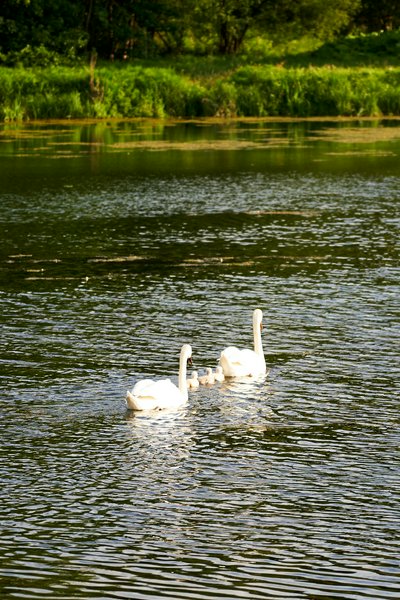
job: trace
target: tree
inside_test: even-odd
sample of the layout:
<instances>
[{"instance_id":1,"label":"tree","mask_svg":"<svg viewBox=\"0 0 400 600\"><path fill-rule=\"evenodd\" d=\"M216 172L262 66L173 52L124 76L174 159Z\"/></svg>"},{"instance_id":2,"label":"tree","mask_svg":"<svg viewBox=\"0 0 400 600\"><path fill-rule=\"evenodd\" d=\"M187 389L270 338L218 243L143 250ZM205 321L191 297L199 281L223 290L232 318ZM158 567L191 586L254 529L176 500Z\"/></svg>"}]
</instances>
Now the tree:
<instances>
[{"instance_id":1,"label":"tree","mask_svg":"<svg viewBox=\"0 0 400 600\"><path fill-rule=\"evenodd\" d=\"M196 36L208 26L210 35L214 36L218 51L223 54L232 54L237 52L241 47L246 36L256 32L263 34L295 37L306 34L311 34L325 40L332 38L346 29L349 25L360 4L360 0L199 0L194 19L195 25L194 32Z\"/></svg>"},{"instance_id":2,"label":"tree","mask_svg":"<svg viewBox=\"0 0 400 600\"><path fill-rule=\"evenodd\" d=\"M193 11L192 24L194 37L207 35L214 40L218 51L222 54L234 54L239 50L248 31L255 23L257 18L263 13L264 7L268 5L268 0L200 0L196 5Z\"/></svg>"},{"instance_id":3,"label":"tree","mask_svg":"<svg viewBox=\"0 0 400 600\"><path fill-rule=\"evenodd\" d=\"M293 38L310 35L325 41L333 38L347 30L359 8L361 0L267 0L263 7L263 11L257 24L259 30L270 35L289 36Z\"/></svg>"},{"instance_id":4,"label":"tree","mask_svg":"<svg viewBox=\"0 0 400 600\"><path fill-rule=\"evenodd\" d=\"M25 52L30 48L42 48L72 57L79 54L96 52L100 58L126 58L133 55L142 56L164 52L169 53L183 51L186 39L192 38L194 48L203 47L205 51L232 54L239 52L246 37L253 34L294 38L308 33L323 40L328 40L346 30L362 4L362 18L369 27L381 27L388 28L398 22L399 0L381 0L379 7L375 8L374 0L0 0L0 54Z\"/></svg>"},{"instance_id":5,"label":"tree","mask_svg":"<svg viewBox=\"0 0 400 600\"><path fill-rule=\"evenodd\" d=\"M369 32L387 31L398 28L400 27L400 0L381 0L377 2L374 0L362 0L361 4L361 8L356 21Z\"/></svg>"},{"instance_id":6,"label":"tree","mask_svg":"<svg viewBox=\"0 0 400 600\"><path fill-rule=\"evenodd\" d=\"M0 51L4 53L17 52L28 47L32 48L43 46L50 50L66 54L75 54L81 49L85 42L84 30L81 26L84 13L81 2L77 0L3 0L0 4Z\"/></svg>"},{"instance_id":7,"label":"tree","mask_svg":"<svg viewBox=\"0 0 400 600\"><path fill-rule=\"evenodd\" d=\"M183 23L185 17L184 0L87 0L86 9L86 29L88 37L88 49L96 48L99 55L104 58L126 58L132 54L146 55L152 51L160 51L173 52L181 49L184 28Z\"/></svg>"}]
</instances>

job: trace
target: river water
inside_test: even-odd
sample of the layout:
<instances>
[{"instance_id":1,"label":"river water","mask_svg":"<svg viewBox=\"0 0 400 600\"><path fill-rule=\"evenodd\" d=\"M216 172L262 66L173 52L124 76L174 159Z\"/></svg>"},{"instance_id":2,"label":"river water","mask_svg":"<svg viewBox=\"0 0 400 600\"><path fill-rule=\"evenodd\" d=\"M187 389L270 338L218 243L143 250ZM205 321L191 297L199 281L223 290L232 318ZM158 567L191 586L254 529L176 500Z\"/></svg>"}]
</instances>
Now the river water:
<instances>
[{"instance_id":1,"label":"river water","mask_svg":"<svg viewBox=\"0 0 400 600\"><path fill-rule=\"evenodd\" d=\"M383 599L400 597L399 426L399 279L400 121L216 122L172 123L132 122L2 125L0 131L0 307L1 311L0 598L157 599ZM216 365L221 350L230 344L252 347L251 312L258 306L264 313L263 341L269 375L254 381L231 381L190 392L188 405L174 412L134 413L126 410L124 394L139 378L169 376L176 382L180 345L191 342L197 370Z\"/></svg>"}]
</instances>

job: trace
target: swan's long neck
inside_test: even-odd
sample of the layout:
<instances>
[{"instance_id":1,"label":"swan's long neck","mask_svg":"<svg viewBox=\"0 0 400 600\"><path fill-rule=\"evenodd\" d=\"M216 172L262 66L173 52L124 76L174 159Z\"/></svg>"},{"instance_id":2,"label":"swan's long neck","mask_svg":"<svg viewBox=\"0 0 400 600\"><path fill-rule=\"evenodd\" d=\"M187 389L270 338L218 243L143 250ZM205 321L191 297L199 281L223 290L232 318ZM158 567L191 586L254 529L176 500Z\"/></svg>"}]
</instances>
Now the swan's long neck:
<instances>
[{"instance_id":1,"label":"swan's long neck","mask_svg":"<svg viewBox=\"0 0 400 600\"><path fill-rule=\"evenodd\" d=\"M264 353L262 343L261 333L262 319L262 312L258 309L256 309L253 314L253 324L254 346L254 350L259 357L265 362Z\"/></svg>"},{"instance_id":2,"label":"swan's long neck","mask_svg":"<svg viewBox=\"0 0 400 600\"><path fill-rule=\"evenodd\" d=\"M187 361L190 356L186 347L183 347L180 354L178 386L181 393L185 398L188 398L188 392L186 380L187 370Z\"/></svg>"}]
</instances>

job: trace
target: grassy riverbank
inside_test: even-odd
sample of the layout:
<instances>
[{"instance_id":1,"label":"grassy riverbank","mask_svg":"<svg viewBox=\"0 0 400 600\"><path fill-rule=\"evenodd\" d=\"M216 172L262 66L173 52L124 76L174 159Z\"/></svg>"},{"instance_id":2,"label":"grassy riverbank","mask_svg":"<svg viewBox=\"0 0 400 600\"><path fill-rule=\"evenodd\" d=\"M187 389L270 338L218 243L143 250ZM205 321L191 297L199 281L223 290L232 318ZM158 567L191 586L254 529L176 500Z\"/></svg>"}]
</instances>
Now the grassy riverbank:
<instances>
[{"instance_id":1,"label":"grassy riverbank","mask_svg":"<svg viewBox=\"0 0 400 600\"><path fill-rule=\"evenodd\" d=\"M94 70L86 66L67 67L63 66L40 68L0 67L0 121L39 119L78 118L187 117L242 117L381 116L400 115L400 69L396 52L389 57L383 54L378 62L376 52L373 61L366 55L351 65L343 66L340 61L340 47L333 46L308 55L296 54L286 56L284 61L260 60L238 57L226 60L186 57L159 61L154 64L144 61L134 63L101 65ZM342 49L343 56L349 57L348 49Z\"/></svg>"}]
</instances>

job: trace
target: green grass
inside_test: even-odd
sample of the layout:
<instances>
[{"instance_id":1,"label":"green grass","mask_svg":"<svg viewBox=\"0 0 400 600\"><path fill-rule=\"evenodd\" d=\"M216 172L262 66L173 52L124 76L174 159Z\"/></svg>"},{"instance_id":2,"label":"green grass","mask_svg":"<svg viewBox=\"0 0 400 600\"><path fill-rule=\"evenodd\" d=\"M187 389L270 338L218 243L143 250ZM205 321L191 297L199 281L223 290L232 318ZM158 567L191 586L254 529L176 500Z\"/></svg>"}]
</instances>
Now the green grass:
<instances>
[{"instance_id":1,"label":"green grass","mask_svg":"<svg viewBox=\"0 0 400 600\"><path fill-rule=\"evenodd\" d=\"M89 66L70 67L22 68L0 67L0 121L39 119L93 118L123 118L146 117L154 118L239 117L387 116L400 116L400 64L397 64L400 45L400 35L396 32L381 36L361 36L344 40L333 45L307 47L286 48L286 54L277 54L277 49L270 46L247 47L241 56L227 57L203 57L185 56L154 61L134 61L123 64L103 64L98 66L91 81Z\"/></svg>"},{"instance_id":2,"label":"green grass","mask_svg":"<svg viewBox=\"0 0 400 600\"><path fill-rule=\"evenodd\" d=\"M320 67L316 68L299 68L285 69L273 67L242 67L229 77L229 81L234 83L236 107L236 111L239 116L281 116L300 117L323 116L361 116L400 115L400 68L391 70L368 68L352 69Z\"/></svg>"}]
</instances>

